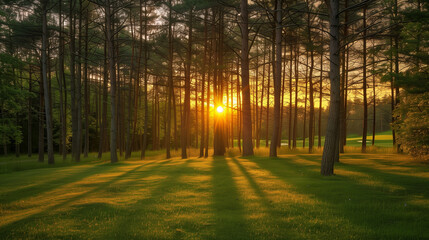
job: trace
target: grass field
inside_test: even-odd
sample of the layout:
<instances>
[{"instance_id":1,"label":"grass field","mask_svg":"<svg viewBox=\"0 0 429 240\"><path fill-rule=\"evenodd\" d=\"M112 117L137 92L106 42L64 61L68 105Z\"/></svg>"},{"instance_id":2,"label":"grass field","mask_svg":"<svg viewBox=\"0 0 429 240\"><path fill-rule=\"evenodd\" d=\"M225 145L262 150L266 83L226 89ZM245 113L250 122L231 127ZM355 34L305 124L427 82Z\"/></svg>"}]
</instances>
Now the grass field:
<instances>
[{"instance_id":1,"label":"grass field","mask_svg":"<svg viewBox=\"0 0 429 240\"><path fill-rule=\"evenodd\" d=\"M285 154L276 159L259 156L250 158L230 157L191 158L183 160L176 157L168 160L163 159L164 155L159 152L150 152L151 156L144 160L132 159L115 164L106 163L107 158L100 161L91 158L79 164L67 162L54 167L11 169L0 175L0 239L7 239L429 239L429 166L415 161L404 155L388 154L368 154L350 153L342 155L340 164L336 164L336 176L323 178L319 173L321 154ZM10 160L1 159L7 165ZM22 161L22 167L30 163Z\"/></svg>"}]
</instances>

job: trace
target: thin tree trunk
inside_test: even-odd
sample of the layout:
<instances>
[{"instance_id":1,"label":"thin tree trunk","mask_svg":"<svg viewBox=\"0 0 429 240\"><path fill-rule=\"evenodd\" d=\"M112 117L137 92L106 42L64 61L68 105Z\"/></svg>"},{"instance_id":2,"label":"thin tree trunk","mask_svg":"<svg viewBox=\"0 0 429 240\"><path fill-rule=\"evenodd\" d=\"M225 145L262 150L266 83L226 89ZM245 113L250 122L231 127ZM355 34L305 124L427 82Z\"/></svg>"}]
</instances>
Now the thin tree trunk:
<instances>
[{"instance_id":1,"label":"thin tree trunk","mask_svg":"<svg viewBox=\"0 0 429 240\"><path fill-rule=\"evenodd\" d=\"M89 17L89 6L87 2L85 9L85 30L84 43L85 41L84 49L85 53L84 58L84 102L85 109L84 107L85 123L85 136L84 153L84 157L86 158L88 157L89 149L89 120L90 104L89 102L90 98L89 91L90 93L89 87L88 80L89 82L88 75L88 39Z\"/></svg>"},{"instance_id":2,"label":"thin tree trunk","mask_svg":"<svg viewBox=\"0 0 429 240\"><path fill-rule=\"evenodd\" d=\"M171 127L171 112L172 108L171 104L172 100L173 85L173 55L172 22L172 8L171 10L172 4L171 6L172 2L173 1L169 0L169 5L170 5L168 26L169 30L168 32L169 58L168 57L169 65L169 74L168 78L167 95L167 120L165 141L166 149L166 157L167 159L171 157L170 149Z\"/></svg>"},{"instance_id":3,"label":"thin tree trunk","mask_svg":"<svg viewBox=\"0 0 429 240\"><path fill-rule=\"evenodd\" d=\"M184 112L182 118L182 124L181 141L182 159L187 158L187 148L189 140L190 134L189 136L190 127L189 129L190 123L190 92L191 72L191 68L192 46L192 23L193 19L192 12L192 7L189 13L188 39L187 54L185 73L185 91L184 108Z\"/></svg>"},{"instance_id":4,"label":"thin tree trunk","mask_svg":"<svg viewBox=\"0 0 429 240\"><path fill-rule=\"evenodd\" d=\"M372 63L373 71L372 77L373 83L373 109L372 134L372 145L373 147L375 143L375 139L376 123L376 100L375 83L375 56L373 55Z\"/></svg>"},{"instance_id":5,"label":"thin tree trunk","mask_svg":"<svg viewBox=\"0 0 429 240\"><path fill-rule=\"evenodd\" d=\"M32 98L30 95L28 98L28 108L27 127L27 148L28 146L27 156L30 157L32 156L32 114ZM29 65L29 91L31 94L32 90L32 72L31 65Z\"/></svg>"},{"instance_id":6,"label":"thin tree trunk","mask_svg":"<svg viewBox=\"0 0 429 240\"><path fill-rule=\"evenodd\" d=\"M243 142L243 149L242 156L249 156L253 155L252 130L251 107L250 96L249 73L249 56L248 33L248 4L247 0L241 0L241 19L240 26L242 39L241 56L241 86L243 106L242 107L242 120Z\"/></svg>"},{"instance_id":7,"label":"thin tree trunk","mask_svg":"<svg viewBox=\"0 0 429 240\"><path fill-rule=\"evenodd\" d=\"M323 92L323 56L324 58L323 51L323 34L322 36L322 46L320 58L320 70L319 89L319 99L318 126L318 148L321 148L322 136L321 137L322 119L322 110Z\"/></svg>"},{"instance_id":8,"label":"thin tree trunk","mask_svg":"<svg viewBox=\"0 0 429 240\"><path fill-rule=\"evenodd\" d=\"M282 38L281 40L282 28L282 0L276 0L276 17L275 40L275 60L274 83L274 111L273 128L270 149L270 157L277 157L277 148L279 139L280 117L280 104L281 82L281 71L282 63L281 50L282 50L281 46Z\"/></svg>"},{"instance_id":9,"label":"thin tree trunk","mask_svg":"<svg viewBox=\"0 0 429 240\"><path fill-rule=\"evenodd\" d=\"M293 74L292 76L293 70L293 46L291 43L290 48L290 57L289 76L289 113L288 132L288 148L291 149L292 141L292 104L293 84L292 86L293 78Z\"/></svg>"},{"instance_id":10,"label":"thin tree trunk","mask_svg":"<svg viewBox=\"0 0 429 240\"><path fill-rule=\"evenodd\" d=\"M63 30L62 7L62 0L60 0L59 3L59 76L58 81L60 96L60 109L61 131L61 147L62 159L65 160L67 156L67 139L66 141L67 134L67 130L66 113L65 109L66 109L65 99L63 95L63 88L64 90L64 96L66 91L65 84L63 85L65 81L64 66L64 45ZM31 79L31 74L30 77Z\"/></svg>"},{"instance_id":11,"label":"thin tree trunk","mask_svg":"<svg viewBox=\"0 0 429 240\"><path fill-rule=\"evenodd\" d=\"M367 8L368 7L364 6L363 13L363 109L364 113L363 120L362 144L362 150L361 148L362 153L366 153L367 128L368 109L367 100L367 69L366 71L367 63L367 44L366 40L367 34L366 26L367 28L366 21L366 14Z\"/></svg>"},{"instance_id":12,"label":"thin tree trunk","mask_svg":"<svg viewBox=\"0 0 429 240\"><path fill-rule=\"evenodd\" d=\"M298 107L298 82L299 76L298 65L299 49L299 45L297 44L295 48L295 66L294 65L295 71L295 88L294 115L293 134L293 149L296 149L297 143L297 133Z\"/></svg>"},{"instance_id":13,"label":"thin tree trunk","mask_svg":"<svg viewBox=\"0 0 429 240\"><path fill-rule=\"evenodd\" d=\"M110 83L111 110L111 116L110 139L110 144L111 162L114 163L118 161L117 150L117 119L116 114L117 116L116 99L116 73L115 69L114 46L114 34L113 36L114 29L112 29L114 25L112 21L114 18L114 13L111 12L110 0L106 0L105 6L106 18L106 31L108 54L109 61Z\"/></svg>"},{"instance_id":14,"label":"thin tree trunk","mask_svg":"<svg viewBox=\"0 0 429 240\"><path fill-rule=\"evenodd\" d=\"M134 79L134 87L135 85L136 87L139 76L138 74L137 77L134 77L134 66L135 50L134 31L134 27L133 20L131 14L130 15L130 27L131 31L132 47L131 61L129 79L128 103L127 121L126 130L126 139L125 158L127 159L131 157L132 145L133 144L131 135L132 113L133 109L132 106L132 102L136 102L132 99L133 92L132 94L133 84L133 77ZM134 93L134 99L137 99L137 94L135 90ZM137 107L138 106L134 105L134 112L137 112ZM137 67L140 68L140 66Z\"/></svg>"},{"instance_id":15,"label":"thin tree trunk","mask_svg":"<svg viewBox=\"0 0 429 240\"><path fill-rule=\"evenodd\" d=\"M204 15L204 45L203 66L202 82L201 105L201 135L200 148L200 152L199 157L203 157L204 155L204 148L206 145L205 140L206 142L205 131L205 109L204 104L206 100L205 99L205 87L206 73L208 68L206 63L207 59L208 31L208 11L206 8ZM209 106L208 102L208 98L207 101L207 105Z\"/></svg>"},{"instance_id":16,"label":"thin tree trunk","mask_svg":"<svg viewBox=\"0 0 429 240\"><path fill-rule=\"evenodd\" d=\"M314 48L311 39L310 18L310 14L308 14L308 39L310 44L310 63L308 79L309 85L309 103L310 107L309 116L309 135L308 133L309 139L309 153L313 153L314 137L314 90L313 81L314 59Z\"/></svg>"},{"instance_id":17,"label":"thin tree trunk","mask_svg":"<svg viewBox=\"0 0 429 240\"><path fill-rule=\"evenodd\" d=\"M100 135L98 153L98 159L101 159L103 151L105 150L106 141L107 137L107 113L108 91L108 65L107 60L108 56L107 55L107 38L104 45L104 55L103 84L103 95L101 119L101 124Z\"/></svg>"},{"instance_id":18,"label":"thin tree trunk","mask_svg":"<svg viewBox=\"0 0 429 240\"><path fill-rule=\"evenodd\" d=\"M46 124L48 155L48 164L55 164L54 156L53 143L53 127L51 111L51 103L50 92L47 73L48 70L47 65L48 58L47 54L48 42L47 16L47 7L48 1L46 0L41 1L42 7L42 51L41 49L42 57L42 74L44 93L45 114L46 120Z\"/></svg>"},{"instance_id":19,"label":"thin tree trunk","mask_svg":"<svg viewBox=\"0 0 429 240\"><path fill-rule=\"evenodd\" d=\"M144 42L144 65L145 63L144 72L144 117L144 126L143 141L143 145L141 155L142 160L145 156L145 153L147 145L147 137L149 117L148 108L148 76L147 63L148 59L147 38L147 34L148 36L147 30L148 26L147 13L147 3L145 0L145 18L144 31L145 35ZM140 44L141 42L141 33L140 35ZM140 55L139 57L139 63L140 61ZM140 1L140 7L141 5L141 0ZM140 25L140 30L141 28L141 23Z\"/></svg>"}]
</instances>

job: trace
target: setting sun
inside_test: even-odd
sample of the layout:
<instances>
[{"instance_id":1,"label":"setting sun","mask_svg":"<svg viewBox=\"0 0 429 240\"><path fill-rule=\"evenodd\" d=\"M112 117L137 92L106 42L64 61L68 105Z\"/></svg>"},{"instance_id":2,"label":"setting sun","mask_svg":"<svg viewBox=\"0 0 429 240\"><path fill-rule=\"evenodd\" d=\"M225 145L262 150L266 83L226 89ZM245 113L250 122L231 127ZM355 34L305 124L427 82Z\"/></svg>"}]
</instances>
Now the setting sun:
<instances>
[{"instance_id":1,"label":"setting sun","mask_svg":"<svg viewBox=\"0 0 429 240\"><path fill-rule=\"evenodd\" d=\"M218 113L222 113L224 110L222 106L218 106L216 109L216 110Z\"/></svg>"}]
</instances>

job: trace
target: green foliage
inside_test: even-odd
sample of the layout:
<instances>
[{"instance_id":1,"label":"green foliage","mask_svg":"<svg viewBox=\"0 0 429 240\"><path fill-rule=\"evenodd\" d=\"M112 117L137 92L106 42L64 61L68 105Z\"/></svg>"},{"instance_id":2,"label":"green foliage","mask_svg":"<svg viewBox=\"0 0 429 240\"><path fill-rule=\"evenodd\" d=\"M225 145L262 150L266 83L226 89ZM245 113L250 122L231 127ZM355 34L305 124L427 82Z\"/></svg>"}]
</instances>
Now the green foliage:
<instances>
[{"instance_id":1,"label":"green foliage","mask_svg":"<svg viewBox=\"0 0 429 240\"><path fill-rule=\"evenodd\" d=\"M397 119L393 126L396 131L398 136L397 141L401 145L402 149L410 153L412 156L420 158L424 160L429 160L429 92L421 94L406 94L397 108L394 113Z\"/></svg>"},{"instance_id":2,"label":"green foliage","mask_svg":"<svg viewBox=\"0 0 429 240\"><path fill-rule=\"evenodd\" d=\"M23 103L28 95L17 83L15 72L15 69L23 64L19 59L7 54L0 54L0 124L0 136L2 136L0 142L3 144L9 143L11 138L17 143L22 143L22 135L21 126L17 122L17 114L21 112L24 105Z\"/></svg>"}]
</instances>

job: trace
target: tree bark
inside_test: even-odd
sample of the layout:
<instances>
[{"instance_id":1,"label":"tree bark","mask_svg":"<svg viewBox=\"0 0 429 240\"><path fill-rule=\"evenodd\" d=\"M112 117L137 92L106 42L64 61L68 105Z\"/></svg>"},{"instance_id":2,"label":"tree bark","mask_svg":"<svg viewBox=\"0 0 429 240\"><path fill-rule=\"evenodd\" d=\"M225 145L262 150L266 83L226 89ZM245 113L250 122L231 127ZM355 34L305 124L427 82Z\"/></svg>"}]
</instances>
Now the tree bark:
<instances>
[{"instance_id":1,"label":"tree bark","mask_svg":"<svg viewBox=\"0 0 429 240\"><path fill-rule=\"evenodd\" d=\"M363 109L364 113L363 120L362 144L362 150L361 148L362 153L366 153L367 128L368 128L367 123L368 113L367 96L367 69L366 71L367 64L367 52L366 54L367 48L367 41L366 43L367 32L366 27L367 29L366 22L366 10L367 12L366 5L363 9L363 87Z\"/></svg>"},{"instance_id":2,"label":"tree bark","mask_svg":"<svg viewBox=\"0 0 429 240\"><path fill-rule=\"evenodd\" d=\"M46 0L41 1L42 7L42 51L41 49L42 57L42 74L44 93L45 114L46 120L47 143L48 157L48 164L55 164L53 145L53 127L51 111L51 103L50 92L47 73L48 72L47 63L48 59L47 55L48 41L47 16L47 7L48 1Z\"/></svg>"},{"instance_id":3,"label":"tree bark","mask_svg":"<svg viewBox=\"0 0 429 240\"><path fill-rule=\"evenodd\" d=\"M249 156L253 155L252 129L251 109L250 96L249 73L249 56L248 33L248 0L241 0L241 19L240 26L242 39L241 54L241 83L242 99L243 103L242 108L242 117L243 149L242 156Z\"/></svg>"},{"instance_id":4,"label":"tree bark","mask_svg":"<svg viewBox=\"0 0 429 240\"><path fill-rule=\"evenodd\" d=\"M329 12L330 38L330 74L329 74L331 86L330 93L330 106L328 122L322 159L321 170L321 174L325 176L329 176L334 174L334 163L339 153L338 148L339 130L338 132L339 116L340 92L340 62L339 55L340 47L339 36L340 38L339 29L339 0L327 0Z\"/></svg>"},{"instance_id":5,"label":"tree bark","mask_svg":"<svg viewBox=\"0 0 429 240\"><path fill-rule=\"evenodd\" d=\"M275 27L276 25L275 32L275 65L276 67L274 73L274 109L273 128L270 149L270 157L277 157L277 148L279 139L280 117L280 104L281 82L281 66L282 62L281 55L281 50L282 50L281 46L282 38L281 40L282 28L282 0L276 0L276 22Z\"/></svg>"},{"instance_id":6,"label":"tree bark","mask_svg":"<svg viewBox=\"0 0 429 240\"><path fill-rule=\"evenodd\" d=\"M109 64L110 82L111 111L111 116L110 139L110 143L111 163L114 163L118 161L117 150L117 119L116 114L117 116L116 99L116 73L115 69L114 46L114 33L112 20L114 19L114 13L111 12L110 0L106 0L105 6L106 20L106 32Z\"/></svg>"}]
</instances>

